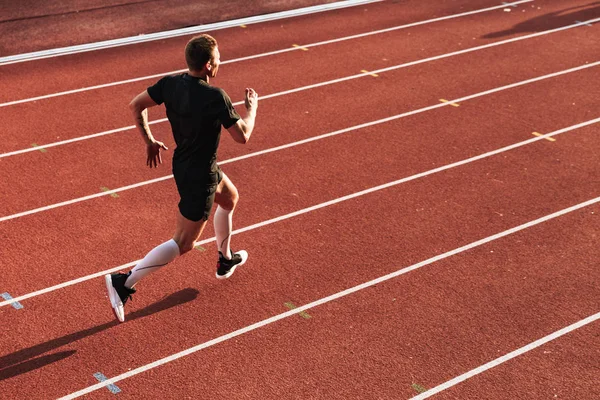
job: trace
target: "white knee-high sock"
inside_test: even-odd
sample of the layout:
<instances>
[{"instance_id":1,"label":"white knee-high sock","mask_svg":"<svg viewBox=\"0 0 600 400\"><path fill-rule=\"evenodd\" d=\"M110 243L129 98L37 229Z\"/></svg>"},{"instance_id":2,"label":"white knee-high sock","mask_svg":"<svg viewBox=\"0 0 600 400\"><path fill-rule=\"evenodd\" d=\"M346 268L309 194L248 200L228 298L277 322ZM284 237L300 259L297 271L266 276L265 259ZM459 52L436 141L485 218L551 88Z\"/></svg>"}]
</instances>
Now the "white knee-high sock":
<instances>
[{"instance_id":1,"label":"white knee-high sock","mask_svg":"<svg viewBox=\"0 0 600 400\"><path fill-rule=\"evenodd\" d=\"M233 210L226 210L220 206L218 206L214 216L214 226L218 251L219 250L226 259L231 259L231 253L230 244L232 228L232 220Z\"/></svg>"},{"instance_id":2,"label":"white knee-high sock","mask_svg":"<svg viewBox=\"0 0 600 400\"><path fill-rule=\"evenodd\" d=\"M131 274L125 282L126 287L131 288L141 279L147 275L158 270L159 269L175 259L180 253L179 248L175 240L172 239L161 244L153 249L132 269Z\"/></svg>"}]
</instances>

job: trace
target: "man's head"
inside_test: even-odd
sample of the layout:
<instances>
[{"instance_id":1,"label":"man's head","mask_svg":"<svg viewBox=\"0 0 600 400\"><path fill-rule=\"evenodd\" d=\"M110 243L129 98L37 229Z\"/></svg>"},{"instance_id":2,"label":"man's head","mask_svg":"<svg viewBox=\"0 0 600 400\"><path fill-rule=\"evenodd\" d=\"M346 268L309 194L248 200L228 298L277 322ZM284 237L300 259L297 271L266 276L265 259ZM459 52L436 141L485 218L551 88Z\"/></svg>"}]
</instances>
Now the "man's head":
<instances>
[{"instance_id":1,"label":"man's head","mask_svg":"<svg viewBox=\"0 0 600 400\"><path fill-rule=\"evenodd\" d=\"M218 48L217 41L211 36L207 34L202 34L192 38L187 44L185 50L186 63L190 71L207 73L205 74L209 77L215 77L219 68L220 60L220 54Z\"/></svg>"}]
</instances>

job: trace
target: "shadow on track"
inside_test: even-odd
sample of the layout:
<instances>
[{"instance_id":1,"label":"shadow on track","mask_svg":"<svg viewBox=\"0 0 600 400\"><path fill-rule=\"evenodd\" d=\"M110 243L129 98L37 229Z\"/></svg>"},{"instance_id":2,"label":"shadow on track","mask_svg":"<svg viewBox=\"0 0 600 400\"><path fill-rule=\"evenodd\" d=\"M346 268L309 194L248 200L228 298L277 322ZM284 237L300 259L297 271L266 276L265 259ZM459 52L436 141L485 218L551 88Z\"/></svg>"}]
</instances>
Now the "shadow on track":
<instances>
[{"instance_id":1,"label":"shadow on track","mask_svg":"<svg viewBox=\"0 0 600 400\"><path fill-rule=\"evenodd\" d=\"M495 38L521 33L535 33L573 24L577 21L581 22L600 17L600 0L589 4L573 7L557 12L548 13L522 22L507 30L489 33L481 37L486 39Z\"/></svg>"},{"instance_id":2,"label":"shadow on track","mask_svg":"<svg viewBox=\"0 0 600 400\"><path fill-rule=\"evenodd\" d=\"M74 354L76 350L63 351L52 354L39 357L42 354L77 341L84 338L116 326L120 324L117 320L113 320L110 322L67 335L24 349L0 357L0 381L34 370L64 359ZM195 300L199 293L196 289L186 288L144 308L133 312L127 315L127 321L131 321Z\"/></svg>"}]
</instances>

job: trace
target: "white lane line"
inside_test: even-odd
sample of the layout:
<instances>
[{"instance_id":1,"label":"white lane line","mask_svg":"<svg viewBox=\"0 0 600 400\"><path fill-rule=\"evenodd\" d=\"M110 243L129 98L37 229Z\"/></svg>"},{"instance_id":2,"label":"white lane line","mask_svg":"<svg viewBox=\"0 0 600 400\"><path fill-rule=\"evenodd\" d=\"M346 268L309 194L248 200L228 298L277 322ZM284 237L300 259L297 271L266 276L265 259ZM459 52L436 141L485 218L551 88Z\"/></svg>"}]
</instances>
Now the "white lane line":
<instances>
[{"instance_id":1,"label":"white lane line","mask_svg":"<svg viewBox=\"0 0 600 400\"><path fill-rule=\"evenodd\" d=\"M498 9L504 7L504 5L492 7L463 13L462 13L398 26L354 35L299 46L305 48L315 47L364 37L379 34L440 21L476 14ZM29 98L2 103L0 103L0 108L13 105L66 95L98 89L125 84L186 72L187 68L172 71L114 82L60 92ZM228 64L270 56L298 50L299 48L293 47L263 53L225 61L220 64ZM532 0L522 0L512 4L519 4L534 1Z\"/></svg>"},{"instance_id":2,"label":"white lane line","mask_svg":"<svg viewBox=\"0 0 600 400\"><path fill-rule=\"evenodd\" d=\"M466 164L495 155L554 136L600 122L600 118L596 118L588 121L552 132L539 137L534 137L530 139L489 152L417 174L388 183L367 189L306 208L278 217L242 228L233 231L231 235L235 235L279 222L326 207L404 183ZM69 281L14 298L9 301L0 302L0 307L6 306L16 301L21 301L73 285L111 273L134 266L141 260L137 260L103 271ZM195 243L201 245L209 243L216 239L213 237Z\"/></svg>"},{"instance_id":3,"label":"white lane line","mask_svg":"<svg viewBox=\"0 0 600 400\"><path fill-rule=\"evenodd\" d=\"M10 215L0 218L0 222L6 221L33 214L81 202L105 196L124 191L155 183L173 178L173 174L129 185L115 189L100 192L70 200L34 209Z\"/></svg>"},{"instance_id":4,"label":"white lane line","mask_svg":"<svg viewBox=\"0 0 600 400\"><path fill-rule=\"evenodd\" d=\"M590 200L548 215L507 230L444 253L386 275L312 302L292 310L277 315L229 333L150 363L81 390L62 397L61 400L73 399L144 372L176 360L209 347L223 342L307 310L324 304L378 284L452 256L483 245L566 214L600 202L600 196ZM590 323L598 318L598 313L578 323L566 328L571 330L576 329L578 324Z\"/></svg>"},{"instance_id":5,"label":"white lane line","mask_svg":"<svg viewBox=\"0 0 600 400\"><path fill-rule=\"evenodd\" d=\"M270 21L295 17L373 3L383 1L381 0L347 0L337 2L274 13L208 24L149 34L144 34L131 37L104 41L86 44L53 49L8 56L0 57L0 66L10 64L85 52L93 51L110 48L159 40L167 39L180 36L191 35L203 32L220 30L241 25L245 25L261 23Z\"/></svg>"},{"instance_id":6,"label":"white lane line","mask_svg":"<svg viewBox=\"0 0 600 400\"><path fill-rule=\"evenodd\" d=\"M505 90L565 74L600 65L600 61L593 63L584 65L570 69L515 83L453 100L448 103L437 103L434 105L370 122L328 133L287 144L263 150L219 162L221 165L273 152L318 140L357 130L428 111L447 106L454 102L461 102ZM169 179L174 175L168 175L162 177L126 186L103 192L96 193L78 198L1 217L0 222L18 218L96 198L105 196Z\"/></svg>"},{"instance_id":7,"label":"white lane line","mask_svg":"<svg viewBox=\"0 0 600 400\"><path fill-rule=\"evenodd\" d=\"M360 78L366 77L370 77L372 73L382 73L391 71L454 56L484 49L548 34L580 26L583 24L576 24L515 38L462 50L393 66L388 67L366 73L362 73L293 89L267 95L261 96L259 100L264 100L320 87ZM49 148L81 141L130 130L135 129L135 126L131 125L122 128L118 128L98 133L66 140L44 144L39 144L36 148L28 147L23 149L0 154L0 158L17 155L39 150L39 148ZM149 124L155 124L167 122L167 117L149 122ZM233 104L236 105L242 105L244 101L240 101ZM600 21L600 17L593 21Z\"/></svg>"},{"instance_id":8,"label":"white lane line","mask_svg":"<svg viewBox=\"0 0 600 400\"><path fill-rule=\"evenodd\" d=\"M564 335L600 319L600 312L599 312L546 336L516 350L467 372L451 380L426 391L410 399L412 400L420 400L428 398L438 393L481 373L486 371L514 358L543 345Z\"/></svg>"}]
</instances>

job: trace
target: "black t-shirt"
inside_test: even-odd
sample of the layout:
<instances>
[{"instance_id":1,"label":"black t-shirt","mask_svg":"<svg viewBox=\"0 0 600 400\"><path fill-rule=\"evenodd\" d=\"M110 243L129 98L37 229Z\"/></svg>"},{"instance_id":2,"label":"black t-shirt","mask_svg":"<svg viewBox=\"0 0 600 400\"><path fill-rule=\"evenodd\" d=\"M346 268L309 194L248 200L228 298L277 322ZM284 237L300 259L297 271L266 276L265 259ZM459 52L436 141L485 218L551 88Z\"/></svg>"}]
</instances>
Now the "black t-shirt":
<instances>
[{"instance_id":1,"label":"black t-shirt","mask_svg":"<svg viewBox=\"0 0 600 400\"><path fill-rule=\"evenodd\" d=\"M240 117L234 108L228 95L222 89L211 86L201 79L192 77L187 74L162 77L156 84L147 89L149 96L158 104L164 103L177 147L174 152L173 163L174 174L176 170L192 172L200 174L213 174L217 171L216 158L220 138L221 126L228 128L235 124Z\"/></svg>"}]
</instances>

